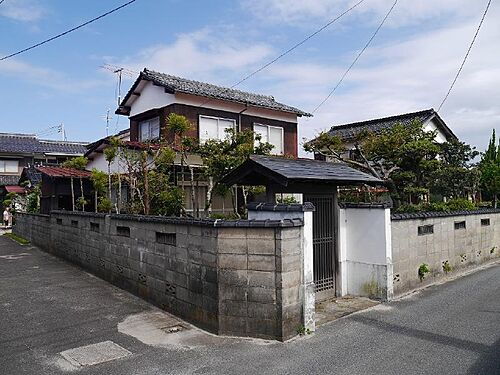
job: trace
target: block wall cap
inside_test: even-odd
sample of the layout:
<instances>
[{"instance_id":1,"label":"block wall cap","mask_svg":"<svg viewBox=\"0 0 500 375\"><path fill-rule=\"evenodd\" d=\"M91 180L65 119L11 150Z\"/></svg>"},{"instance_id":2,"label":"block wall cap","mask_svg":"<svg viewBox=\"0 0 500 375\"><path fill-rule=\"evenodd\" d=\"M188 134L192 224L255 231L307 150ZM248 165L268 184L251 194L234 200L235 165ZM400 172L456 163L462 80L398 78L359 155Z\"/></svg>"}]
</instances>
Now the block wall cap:
<instances>
[{"instance_id":1,"label":"block wall cap","mask_svg":"<svg viewBox=\"0 0 500 375\"><path fill-rule=\"evenodd\" d=\"M247 205L247 209L251 211L259 211L282 212L311 212L316 210L313 204L309 202L305 202L302 204L290 204L278 203L278 204L259 202L252 202Z\"/></svg>"},{"instance_id":2,"label":"block wall cap","mask_svg":"<svg viewBox=\"0 0 500 375\"><path fill-rule=\"evenodd\" d=\"M491 209L464 210L462 211L432 212L428 212L408 213L397 213L391 215L391 220L395 221L400 220L424 219L429 218L450 217L457 216L478 215L487 214L500 214L500 209L489 208Z\"/></svg>"}]
</instances>

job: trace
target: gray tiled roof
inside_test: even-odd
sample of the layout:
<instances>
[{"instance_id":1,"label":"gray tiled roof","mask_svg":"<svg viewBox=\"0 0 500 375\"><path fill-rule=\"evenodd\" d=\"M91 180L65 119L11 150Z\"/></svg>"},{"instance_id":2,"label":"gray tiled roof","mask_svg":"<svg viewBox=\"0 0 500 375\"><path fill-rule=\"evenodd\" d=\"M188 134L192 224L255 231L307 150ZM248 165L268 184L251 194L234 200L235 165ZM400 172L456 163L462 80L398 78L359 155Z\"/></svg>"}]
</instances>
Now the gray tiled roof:
<instances>
[{"instance_id":1,"label":"gray tiled roof","mask_svg":"<svg viewBox=\"0 0 500 375\"><path fill-rule=\"evenodd\" d=\"M19 175L0 175L0 186L9 185L18 185L18 184L20 177Z\"/></svg>"},{"instance_id":2,"label":"gray tiled roof","mask_svg":"<svg viewBox=\"0 0 500 375\"><path fill-rule=\"evenodd\" d=\"M83 155L86 150L85 143L64 141L46 140L38 140L35 135L0 133L0 152L11 153L21 153L25 154L42 153L53 153Z\"/></svg>"},{"instance_id":3,"label":"gray tiled roof","mask_svg":"<svg viewBox=\"0 0 500 375\"><path fill-rule=\"evenodd\" d=\"M335 163L302 158L294 159L289 159L281 157L253 155L249 159L281 175L290 180L306 180L329 181L348 181L371 182L381 182L377 178L341 163Z\"/></svg>"},{"instance_id":4,"label":"gray tiled roof","mask_svg":"<svg viewBox=\"0 0 500 375\"><path fill-rule=\"evenodd\" d=\"M236 184L259 185L266 184L266 181L273 181L286 186L289 182L300 182L337 184L341 185L362 183L371 184L382 184L382 181L370 175L350 167L344 164L321 161L310 159L290 159L282 157L253 155L248 160L224 177L223 182L231 185Z\"/></svg>"},{"instance_id":5,"label":"gray tiled roof","mask_svg":"<svg viewBox=\"0 0 500 375\"><path fill-rule=\"evenodd\" d=\"M312 115L296 108L288 105L277 102L272 96L265 95L247 92L235 89L223 87L207 83L187 79L146 69L144 69L132 87L124 98L120 107L124 106L138 84L142 79L151 81L155 84L163 87L169 92L173 93L177 92L202 96L209 98L225 100L265 108L288 112L296 114L300 116L312 116Z\"/></svg>"},{"instance_id":6,"label":"gray tiled roof","mask_svg":"<svg viewBox=\"0 0 500 375\"><path fill-rule=\"evenodd\" d=\"M433 109L429 109L420 111L382 118L333 126L328 132L331 135L338 136L344 140L351 140L364 131L378 133L386 129L391 128L397 124L400 123L404 125L408 125L415 121L419 121L423 123L436 115L443 127L443 131L453 138L457 138L448 127L444 123Z\"/></svg>"}]
</instances>

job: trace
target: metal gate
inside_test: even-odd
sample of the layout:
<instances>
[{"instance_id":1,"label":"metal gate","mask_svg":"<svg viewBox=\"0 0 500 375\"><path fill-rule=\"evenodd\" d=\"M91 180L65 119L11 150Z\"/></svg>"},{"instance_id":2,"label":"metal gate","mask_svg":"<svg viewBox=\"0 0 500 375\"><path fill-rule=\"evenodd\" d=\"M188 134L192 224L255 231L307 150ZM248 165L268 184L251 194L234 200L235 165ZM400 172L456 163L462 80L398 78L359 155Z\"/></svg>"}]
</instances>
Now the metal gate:
<instances>
[{"instance_id":1,"label":"metal gate","mask_svg":"<svg viewBox=\"0 0 500 375\"><path fill-rule=\"evenodd\" d=\"M330 295L335 293L335 266L336 262L335 255L335 240L334 236L335 232L334 213L334 200L332 195L312 195L308 196L304 196L304 201L313 203L316 209L313 213L313 253L314 258L313 262L314 280L316 292L326 292L324 294Z\"/></svg>"}]
</instances>

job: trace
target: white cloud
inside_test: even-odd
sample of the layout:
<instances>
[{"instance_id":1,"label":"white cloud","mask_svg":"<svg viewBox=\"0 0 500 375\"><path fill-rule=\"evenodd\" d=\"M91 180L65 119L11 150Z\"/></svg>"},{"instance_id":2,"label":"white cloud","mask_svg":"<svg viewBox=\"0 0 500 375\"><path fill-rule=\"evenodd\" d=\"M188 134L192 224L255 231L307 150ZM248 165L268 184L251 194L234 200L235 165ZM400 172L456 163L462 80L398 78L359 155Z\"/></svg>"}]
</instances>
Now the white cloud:
<instances>
[{"instance_id":1,"label":"white cloud","mask_svg":"<svg viewBox=\"0 0 500 375\"><path fill-rule=\"evenodd\" d=\"M336 94L310 119L301 119L300 136L310 138L319 130L328 129L331 125L391 115L433 107L437 108L449 87L469 44L478 22L478 17L471 17L467 23L460 22L453 27L422 33L405 40L371 48L352 71ZM500 91L500 55L496 52L500 35L500 25L493 20L500 15L497 11L489 14L460 78L441 112L442 117L460 138L482 149L486 144L492 128L500 125ZM317 64L279 64L266 73L266 79L277 78L270 89L277 98L309 111L323 99L335 84L348 63L329 66Z\"/></svg>"},{"instance_id":2,"label":"white cloud","mask_svg":"<svg viewBox=\"0 0 500 375\"><path fill-rule=\"evenodd\" d=\"M336 124L404 113L438 106L450 84L477 26L482 10L477 4L465 9L459 9L464 0L444 0L460 18L440 25L421 29L410 36L403 35L387 44L375 44L365 53L332 99L325 104L312 119L300 119L299 138L311 138L319 131ZM208 29L180 35L170 44L163 44L147 48L134 56L111 61L137 71L145 67L190 78L227 85L231 84L275 55L273 48L263 43L252 43L231 33L215 33ZM500 93L497 89L500 85L500 56L497 52L500 35L500 24L494 22L500 15L495 7L489 14L460 79L440 114L460 138L482 149L487 142L491 129L500 123ZM313 54L314 60L290 63L285 58L243 84L239 88L274 96L279 101L310 111L327 95L357 53L354 49L349 54L339 57L332 63L317 63L319 58L332 58L320 53ZM424 17L426 11L433 11L435 16L449 11L438 1L432 7L426 2L401 2L401 4L414 4L414 17ZM312 1L306 11L314 11L320 18L324 2ZM382 10L390 2L383 0L371 0L371 11ZM287 3L283 0L282 4L289 4L291 8L304 6L299 2ZM276 0L268 2L270 15L273 3L281 3ZM345 5L346 0L335 4Z\"/></svg>"},{"instance_id":3,"label":"white cloud","mask_svg":"<svg viewBox=\"0 0 500 375\"><path fill-rule=\"evenodd\" d=\"M305 1L287 0L240 0L243 8L259 18L274 23L278 22L306 26L319 20L332 19L352 6L359 2L359 0L309 0ZM441 0L437 1L423 0L414 0L410 1L400 0L388 22L388 25L397 26L412 24L418 24L422 21L442 16L465 16L484 7L485 3L466 0ZM353 15L364 16L370 22L378 23L380 18L386 13L394 2L394 0L366 0L353 10Z\"/></svg>"},{"instance_id":4,"label":"white cloud","mask_svg":"<svg viewBox=\"0 0 500 375\"><path fill-rule=\"evenodd\" d=\"M108 77L105 79L81 79L69 76L57 70L45 68L30 64L18 59L13 58L1 62L0 67L0 75L19 77L19 79L41 87L52 89L66 93L77 93L83 90L90 89L107 84ZM109 80L111 83L112 76Z\"/></svg>"},{"instance_id":5,"label":"white cloud","mask_svg":"<svg viewBox=\"0 0 500 375\"><path fill-rule=\"evenodd\" d=\"M214 81L225 84L229 84L251 67L260 62L271 53L272 49L267 45L260 43L254 43L244 40L240 40L227 36L216 36L210 29L203 29L196 32L180 34L172 44L163 44L150 47L141 51L136 55L125 58L118 62L113 62L117 65L124 66L132 70L138 71L145 67L155 70L194 79Z\"/></svg>"},{"instance_id":6,"label":"white cloud","mask_svg":"<svg viewBox=\"0 0 500 375\"><path fill-rule=\"evenodd\" d=\"M46 13L45 8L41 4L39 0L5 0L0 7L0 15L17 21L27 22L31 22L36 21L43 17Z\"/></svg>"}]
</instances>

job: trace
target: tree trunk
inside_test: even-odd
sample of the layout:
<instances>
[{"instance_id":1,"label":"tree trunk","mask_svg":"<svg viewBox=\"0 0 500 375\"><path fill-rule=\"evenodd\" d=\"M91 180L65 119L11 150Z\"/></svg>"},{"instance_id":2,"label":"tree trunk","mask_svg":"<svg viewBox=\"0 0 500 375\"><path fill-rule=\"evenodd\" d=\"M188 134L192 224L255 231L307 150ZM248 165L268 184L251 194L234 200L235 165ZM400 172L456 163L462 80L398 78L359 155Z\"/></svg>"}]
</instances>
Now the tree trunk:
<instances>
[{"instance_id":1,"label":"tree trunk","mask_svg":"<svg viewBox=\"0 0 500 375\"><path fill-rule=\"evenodd\" d=\"M188 166L190 173L191 193L192 208L193 212L193 216L197 217L196 210L196 196L195 192L194 175L194 169L192 166L188 164Z\"/></svg>"},{"instance_id":2,"label":"tree trunk","mask_svg":"<svg viewBox=\"0 0 500 375\"><path fill-rule=\"evenodd\" d=\"M211 216L212 212L212 193L214 186L212 177L209 177L208 182L207 192L206 196L205 213L207 217Z\"/></svg>"},{"instance_id":3,"label":"tree trunk","mask_svg":"<svg viewBox=\"0 0 500 375\"><path fill-rule=\"evenodd\" d=\"M121 177L119 172L117 176L118 178L118 196L117 213L120 214L121 210L122 194Z\"/></svg>"},{"instance_id":4,"label":"tree trunk","mask_svg":"<svg viewBox=\"0 0 500 375\"><path fill-rule=\"evenodd\" d=\"M84 179L80 178L80 187L81 191L82 205L82 211L85 211L85 200L83 186L83 180Z\"/></svg>"},{"instance_id":5,"label":"tree trunk","mask_svg":"<svg viewBox=\"0 0 500 375\"><path fill-rule=\"evenodd\" d=\"M150 213L150 205L149 186L149 182L148 169L146 164L147 162L147 155L145 160L144 158L142 162L142 167L144 179L144 195L143 193L144 199L144 207L145 215L149 215Z\"/></svg>"},{"instance_id":6,"label":"tree trunk","mask_svg":"<svg viewBox=\"0 0 500 375\"><path fill-rule=\"evenodd\" d=\"M74 181L72 177L70 181L71 183L71 187L72 203L72 211L75 211L75 202L74 185Z\"/></svg>"},{"instance_id":7,"label":"tree trunk","mask_svg":"<svg viewBox=\"0 0 500 375\"><path fill-rule=\"evenodd\" d=\"M110 166L111 162L108 162L108 197L110 202L111 202L112 196L111 192L112 186L111 172Z\"/></svg>"}]
</instances>

